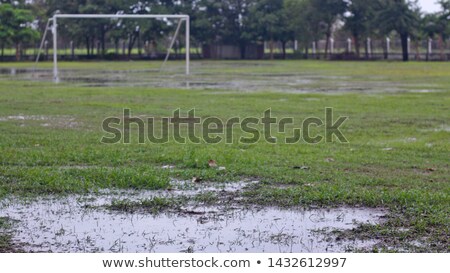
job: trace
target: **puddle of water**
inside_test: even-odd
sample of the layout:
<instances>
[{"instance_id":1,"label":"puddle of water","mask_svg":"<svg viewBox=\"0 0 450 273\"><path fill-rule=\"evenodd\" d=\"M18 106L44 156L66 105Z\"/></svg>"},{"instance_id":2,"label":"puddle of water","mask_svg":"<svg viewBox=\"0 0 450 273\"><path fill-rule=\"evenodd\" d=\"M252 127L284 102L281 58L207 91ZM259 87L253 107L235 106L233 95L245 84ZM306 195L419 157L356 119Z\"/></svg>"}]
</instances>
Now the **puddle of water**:
<instances>
[{"instance_id":1,"label":"puddle of water","mask_svg":"<svg viewBox=\"0 0 450 273\"><path fill-rule=\"evenodd\" d=\"M337 252L345 251L348 247L362 247L370 245L374 242L333 242L317 230L352 229L359 223L376 223L385 213L381 210L357 208L318 209L306 210L300 208L292 209L282 209L270 207L246 207L238 204L228 205L203 206L196 204L186 205L183 210L154 214L142 212L128 213L109 210L103 207L118 199L141 200L157 196L171 197L185 195L193 195L204 192L240 192L250 183L227 183L219 185L212 183L201 184L179 181L173 181L174 191L103 191L94 195L73 195L66 197L45 197L28 201L14 199L4 200L1 204L0 217L9 217L20 221L15 228L14 241L23 246L24 250L32 252L112 252L141 253L148 252L171 253L187 251L215 253L222 252Z\"/></svg>"},{"instance_id":2,"label":"puddle of water","mask_svg":"<svg viewBox=\"0 0 450 273\"><path fill-rule=\"evenodd\" d=\"M412 90L409 92L414 93L433 93L438 91L436 90L423 89L421 90Z\"/></svg>"},{"instance_id":3,"label":"puddle of water","mask_svg":"<svg viewBox=\"0 0 450 273\"><path fill-rule=\"evenodd\" d=\"M438 132L450 132L450 126L446 125L441 125L443 126L434 129L433 131Z\"/></svg>"},{"instance_id":4,"label":"puddle of water","mask_svg":"<svg viewBox=\"0 0 450 273\"><path fill-rule=\"evenodd\" d=\"M9 75L13 75L29 73L33 72L33 70L31 69L25 69L7 68L0 68L0 74Z\"/></svg>"},{"instance_id":5,"label":"puddle of water","mask_svg":"<svg viewBox=\"0 0 450 273\"><path fill-rule=\"evenodd\" d=\"M0 116L0 121L6 121L10 120L15 121L29 120L38 121L49 120L50 118L51 117L43 116L37 116L31 115L33 116L19 115L11 115L13 116L1 117Z\"/></svg>"},{"instance_id":6,"label":"puddle of water","mask_svg":"<svg viewBox=\"0 0 450 273\"><path fill-rule=\"evenodd\" d=\"M23 68L17 69L19 68L0 68L0 77L8 77L24 79L41 80L51 79L52 75L52 70L48 69L41 69Z\"/></svg>"},{"instance_id":7,"label":"puddle of water","mask_svg":"<svg viewBox=\"0 0 450 273\"><path fill-rule=\"evenodd\" d=\"M450 126L448 125L444 125L444 124L440 126L435 128L429 129L422 129L418 131L427 132L450 132Z\"/></svg>"},{"instance_id":8,"label":"puddle of water","mask_svg":"<svg viewBox=\"0 0 450 273\"><path fill-rule=\"evenodd\" d=\"M73 128L78 127L82 125L82 123L77 121L74 117L68 116L54 116L32 115L24 115L18 114L20 115L15 115L0 117L0 122L11 121L18 121L22 122L29 121L36 121L41 122L40 126L44 127L57 128Z\"/></svg>"},{"instance_id":9,"label":"puddle of water","mask_svg":"<svg viewBox=\"0 0 450 273\"><path fill-rule=\"evenodd\" d=\"M231 67L258 66L262 64L231 64L223 63L219 65L206 62L195 62L193 66L193 73L187 79L184 75L184 66L167 67L162 74L156 69L124 70L84 70L60 69L60 82L68 84L87 87L146 87L214 90L226 90L240 92L256 92L265 91L300 94L317 93L331 94L352 93L363 93L368 94L389 92L393 93L404 92L417 92L421 93L438 92L433 89L414 90L410 85L386 81L373 77L363 81L354 77L346 76L318 75L303 73L275 73L271 74L263 73L241 73L237 72L217 73L217 68ZM0 68L0 75L5 74L1 77L9 77L22 80L43 81L52 81L52 70L44 70Z\"/></svg>"}]
</instances>

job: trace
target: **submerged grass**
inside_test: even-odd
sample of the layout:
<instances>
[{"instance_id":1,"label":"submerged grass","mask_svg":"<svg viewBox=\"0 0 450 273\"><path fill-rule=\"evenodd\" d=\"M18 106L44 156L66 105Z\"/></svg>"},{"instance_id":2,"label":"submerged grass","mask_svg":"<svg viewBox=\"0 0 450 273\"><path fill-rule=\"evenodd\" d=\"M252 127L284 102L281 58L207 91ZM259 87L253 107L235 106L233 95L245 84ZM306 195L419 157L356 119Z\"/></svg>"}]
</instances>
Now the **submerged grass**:
<instances>
[{"instance_id":1,"label":"submerged grass","mask_svg":"<svg viewBox=\"0 0 450 273\"><path fill-rule=\"evenodd\" d=\"M57 85L50 83L13 80L7 77L0 78L0 198L9 195L80 193L99 188L159 189L168 187L170 177L189 180L196 176L208 181L234 181L249 177L260 179L263 183L245 192L246 202L284 206L311 205L331 206L346 205L382 206L390 208L393 216L383 224L369 228L363 227L352 234L373 236L384 234L386 250L401 238L423 238L426 243L425 250L447 252L450 214L450 173L449 168L450 128L450 66L446 63L326 62L287 61L283 62L194 62L198 72L216 73L238 79L241 74L270 75L277 81L277 76L288 73L320 76L315 85L330 89L327 94L300 94L273 92L269 87L263 91L247 93L224 90L190 90L143 87L82 87L64 83ZM215 116L225 120L232 117L261 117L265 109L271 108L276 118L293 117L297 123L310 116L324 117L324 107L333 107L336 114L350 117L342 129L349 144L334 143L275 145L261 141L255 144L177 144L172 141L166 144L136 144L137 129L132 127L133 144L104 145L99 142L103 134L101 124L106 117L113 116L120 117L124 108L130 108L135 116L169 117L179 107L183 114L194 107L198 116L204 117ZM351 93L335 93L330 86L334 84L344 85L349 82L359 82L376 89L376 93L355 92ZM62 68L79 69L123 69L123 63L62 63ZM383 91L391 85L401 85L412 90L424 90L428 92L395 93ZM60 126L66 119L61 119L52 127L52 118L64 116L77 126ZM148 63L134 62L128 64L126 70L143 69ZM227 171L218 171L207 166L211 158ZM214 196L200 196L198 202L214 202ZM0 67L25 66L30 64L0 64ZM174 169L167 170L160 167L167 164L174 165ZM400 226L406 229L402 234L395 232ZM240 136L246 134L235 129L235 135ZM136 204L118 204L133 208ZM19 119L7 116L24 116ZM46 117L30 119L29 116Z\"/></svg>"},{"instance_id":2,"label":"submerged grass","mask_svg":"<svg viewBox=\"0 0 450 273\"><path fill-rule=\"evenodd\" d=\"M10 220L7 218L0 217L0 253L12 252L15 251L12 245L10 232L11 226Z\"/></svg>"},{"instance_id":3,"label":"submerged grass","mask_svg":"<svg viewBox=\"0 0 450 273\"><path fill-rule=\"evenodd\" d=\"M154 198L136 201L124 200L114 200L110 205L106 206L106 208L117 211L132 213L137 211L144 212L149 212L153 214L156 214L175 207L178 206L178 201L172 198L168 198L152 197Z\"/></svg>"}]
</instances>

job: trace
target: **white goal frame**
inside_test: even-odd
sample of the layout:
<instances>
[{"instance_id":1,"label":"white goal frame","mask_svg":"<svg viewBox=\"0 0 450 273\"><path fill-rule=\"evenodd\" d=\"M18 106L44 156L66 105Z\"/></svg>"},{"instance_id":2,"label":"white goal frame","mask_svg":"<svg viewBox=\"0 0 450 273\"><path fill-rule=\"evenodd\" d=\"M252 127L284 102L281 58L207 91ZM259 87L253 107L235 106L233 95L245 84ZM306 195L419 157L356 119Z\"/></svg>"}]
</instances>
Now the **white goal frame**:
<instances>
[{"instance_id":1,"label":"white goal frame","mask_svg":"<svg viewBox=\"0 0 450 273\"><path fill-rule=\"evenodd\" d=\"M57 46L57 21L59 18L84 19L152 19L179 19L178 27L175 34L173 38L167 55L165 61L166 62L169 56L170 52L179 30L182 22L186 23L186 64L186 75L190 75L190 17L187 15L170 15L160 14L162 15L150 14L147 15L143 14L55 14L49 21L47 25L46 32L50 21L52 22L53 42L53 77L55 82L59 81L58 61ZM44 35L43 41L44 41L46 33Z\"/></svg>"}]
</instances>

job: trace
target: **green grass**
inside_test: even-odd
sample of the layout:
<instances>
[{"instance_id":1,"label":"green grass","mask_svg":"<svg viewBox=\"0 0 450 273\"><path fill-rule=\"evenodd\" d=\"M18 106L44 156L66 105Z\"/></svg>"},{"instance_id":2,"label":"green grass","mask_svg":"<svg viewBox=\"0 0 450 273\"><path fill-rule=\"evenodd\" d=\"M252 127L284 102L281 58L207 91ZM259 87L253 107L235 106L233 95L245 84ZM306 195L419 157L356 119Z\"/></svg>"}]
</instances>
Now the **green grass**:
<instances>
[{"instance_id":1,"label":"green grass","mask_svg":"<svg viewBox=\"0 0 450 273\"><path fill-rule=\"evenodd\" d=\"M450 65L444 63L347 62L264 61L260 62L205 62L196 66L202 72L237 78L244 74L251 75L265 74L280 75L292 73L322 76L321 80L309 84L318 87L332 88L333 84L358 83L379 88L377 94L364 92L321 94L297 94L265 91L255 92L229 92L225 90L188 90L142 87L82 87L69 84L23 81L0 78L0 118L13 115L38 116L66 116L76 119L77 125L73 127L55 126L43 127L40 120L14 120L0 121L0 196L83 192L100 188L121 188L158 189L167 187L170 177L189 179L195 176L210 181L228 181L251 177L262 181L261 185L246 192L246 202L283 206L306 205L334 206L345 205L381 206L391 209L391 216L386 223L370 228L361 228L360 232L367 235L383 234L387 245L394 245L401 235L410 238L422 238L425 242L424 251L448 252L450 188L449 154L450 148L450 76ZM336 114L350 117L342 129L349 144L333 143L287 145L283 144L273 145L262 141L251 145L237 144L177 144L173 142L161 145L152 144L104 145L99 141L103 134L100 126L103 119L109 116L120 116L124 107L132 109L133 115L170 116L173 110L180 108L185 115L187 110L194 108L200 117L216 116L221 118L259 116L270 107L277 118L292 117L298 121L311 116L324 117L324 107L333 107ZM82 69L134 70L154 67L155 62L103 63L62 63L61 68ZM423 93L406 93L385 92L383 86L403 86L411 90L431 89L437 92ZM207 167L210 158L227 169L224 173ZM27 63L0 63L0 67L30 67ZM160 165L175 164L176 170L161 170ZM393 232L400 227L408 228L405 235ZM51 63L42 63L41 67L51 67ZM295 166L309 166L303 170Z\"/></svg>"}]
</instances>

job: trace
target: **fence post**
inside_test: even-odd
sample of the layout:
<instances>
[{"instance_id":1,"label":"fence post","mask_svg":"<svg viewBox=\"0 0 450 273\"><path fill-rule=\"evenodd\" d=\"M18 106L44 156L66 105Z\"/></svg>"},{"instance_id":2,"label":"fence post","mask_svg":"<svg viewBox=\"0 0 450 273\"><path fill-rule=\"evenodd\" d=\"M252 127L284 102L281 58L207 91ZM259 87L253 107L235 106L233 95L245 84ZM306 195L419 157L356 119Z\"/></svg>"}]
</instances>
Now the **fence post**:
<instances>
[{"instance_id":1,"label":"fence post","mask_svg":"<svg viewBox=\"0 0 450 273\"><path fill-rule=\"evenodd\" d=\"M44 43L45 53L45 59L48 60L48 53L49 55L48 46L48 42L47 39Z\"/></svg>"},{"instance_id":2,"label":"fence post","mask_svg":"<svg viewBox=\"0 0 450 273\"><path fill-rule=\"evenodd\" d=\"M389 59L390 49L390 43L391 41L389 37L386 37L386 59Z\"/></svg>"},{"instance_id":3,"label":"fence post","mask_svg":"<svg viewBox=\"0 0 450 273\"><path fill-rule=\"evenodd\" d=\"M317 47L315 40L312 44L312 52L314 57L316 57L317 49L316 45Z\"/></svg>"},{"instance_id":4,"label":"fence post","mask_svg":"<svg viewBox=\"0 0 450 273\"><path fill-rule=\"evenodd\" d=\"M330 53L333 54L334 54L334 42L335 42L334 38L330 38Z\"/></svg>"},{"instance_id":5,"label":"fence post","mask_svg":"<svg viewBox=\"0 0 450 273\"><path fill-rule=\"evenodd\" d=\"M410 54L411 50L411 39L409 36L407 40L407 44L408 56Z\"/></svg>"},{"instance_id":6,"label":"fence post","mask_svg":"<svg viewBox=\"0 0 450 273\"><path fill-rule=\"evenodd\" d=\"M368 58L371 58L372 51L371 44L371 39L369 36L367 39L367 52Z\"/></svg>"},{"instance_id":7,"label":"fence post","mask_svg":"<svg viewBox=\"0 0 450 273\"><path fill-rule=\"evenodd\" d=\"M438 40L439 46L438 44L440 51L440 57L443 62L445 60L444 47L444 43L442 35L438 35Z\"/></svg>"},{"instance_id":8,"label":"fence post","mask_svg":"<svg viewBox=\"0 0 450 273\"><path fill-rule=\"evenodd\" d=\"M428 62L431 58L432 50L432 38L429 38L428 40L427 51L427 55L426 59Z\"/></svg>"},{"instance_id":9,"label":"fence post","mask_svg":"<svg viewBox=\"0 0 450 273\"><path fill-rule=\"evenodd\" d=\"M74 42L72 41L70 41L70 45L71 55L72 60L74 60L75 56Z\"/></svg>"},{"instance_id":10,"label":"fence post","mask_svg":"<svg viewBox=\"0 0 450 273\"><path fill-rule=\"evenodd\" d=\"M349 55L352 51L352 40L353 39L349 38L347 40L347 53L349 53Z\"/></svg>"}]
</instances>

